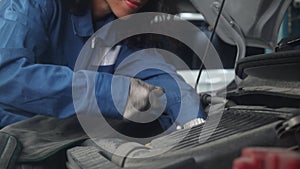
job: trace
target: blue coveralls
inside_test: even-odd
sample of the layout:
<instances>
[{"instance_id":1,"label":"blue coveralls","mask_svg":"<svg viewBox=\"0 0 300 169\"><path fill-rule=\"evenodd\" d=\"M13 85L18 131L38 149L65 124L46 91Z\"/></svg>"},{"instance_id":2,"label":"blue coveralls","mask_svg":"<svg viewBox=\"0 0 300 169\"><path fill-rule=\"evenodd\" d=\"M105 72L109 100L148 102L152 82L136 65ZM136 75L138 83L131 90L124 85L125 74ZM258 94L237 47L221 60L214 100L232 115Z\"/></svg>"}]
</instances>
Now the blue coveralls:
<instances>
[{"instance_id":1,"label":"blue coveralls","mask_svg":"<svg viewBox=\"0 0 300 169\"><path fill-rule=\"evenodd\" d=\"M94 32L106 23L111 21L115 17L112 16L93 24L91 12L87 11L85 15L81 16L74 16L65 11L63 5L60 0L2 0L0 3L0 113L0 127L1 127L38 115L45 115L60 118L65 118L75 114L72 96L72 78L74 74L74 65L80 51L87 40ZM163 128L169 127L176 117L180 109L180 104L184 103L188 106L198 106L199 113L198 117L205 117L200 104L192 88L183 82L182 78L176 74L176 70L157 55L156 57L149 56L149 52L136 58L132 65L146 64L150 65L159 62L174 74L182 84L183 88L182 99L177 84L169 74L158 70L149 69L139 73L135 77L143 80L148 83L159 86L165 89L167 99L166 114L160 118L160 122ZM116 61L114 64L100 67L97 74L95 95L100 106L103 111L105 116L115 118L122 118L113 105L110 91L112 76L116 66L122 62L126 57L137 50L123 45ZM123 84L128 86L124 88L119 99L125 103L127 98L129 87L129 77L126 76L120 77ZM186 110L186 115L177 121L182 124L194 118L189 115L189 110ZM87 84L91 82L86 79L83 79ZM104 98L106 104L101 104Z\"/></svg>"}]
</instances>

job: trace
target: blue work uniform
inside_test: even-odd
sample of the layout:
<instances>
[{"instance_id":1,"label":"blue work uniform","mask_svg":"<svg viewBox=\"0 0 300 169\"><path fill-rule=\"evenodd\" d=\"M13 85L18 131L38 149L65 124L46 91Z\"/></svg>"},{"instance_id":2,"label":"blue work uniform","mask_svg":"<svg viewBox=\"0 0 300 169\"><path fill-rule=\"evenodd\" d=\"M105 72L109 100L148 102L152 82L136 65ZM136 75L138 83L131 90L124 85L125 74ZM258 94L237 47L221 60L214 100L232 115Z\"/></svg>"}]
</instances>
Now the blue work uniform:
<instances>
[{"instance_id":1,"label":"blue work uniform","mask_svg":"<svg viewBox=\"0 0 300 169\"><path fill-rule=\"evenodd\" d=\"M93 23L90 9L83 16L75 16L66 11L63 3L59 0L1 0L0 5L0 113L0 127L2 127L38 115L43 115L64 118L74 115L75 111L72 95L72 79L74 76L74 67L80 51L91 35L105 24L117 18L111 15L98 22ZM169 74L161 70L147 69L134 76L148 83L162 87L165 91L167 99L166 113L159 119L162 126L165 129L170 126L178 114L183 102L187 107L192 106L198 106L198 116L203 118L205 117L195 93L192 88L183 81L183 79L176 74L176 70L161 58L158 53L145 53L135 58L132 64L132 68L141 64L149 65L158 63L163 65L169 70ZM111 94L111 89L112 75L124 59L138 49L130 48L125 44L123 44L116 61L112 64L99 67L96 78L93 82L86 78L81 79L87 86L91 83L95 83L95 94L98 104L105 116L115 118L122 118L114 105ZM120 83L125 86L117 99L121 102L126 103L129 91L129 74L124 73L118 76ZM187 109L186 115L179 119L179 123L184 123L196 117L190 117ZM181 95L178 86L178 81L183 86ZM87 74L90 72L82 70L81 73ZM126 69L131 69L129 65Z\"/></svg>"}]
</instances>

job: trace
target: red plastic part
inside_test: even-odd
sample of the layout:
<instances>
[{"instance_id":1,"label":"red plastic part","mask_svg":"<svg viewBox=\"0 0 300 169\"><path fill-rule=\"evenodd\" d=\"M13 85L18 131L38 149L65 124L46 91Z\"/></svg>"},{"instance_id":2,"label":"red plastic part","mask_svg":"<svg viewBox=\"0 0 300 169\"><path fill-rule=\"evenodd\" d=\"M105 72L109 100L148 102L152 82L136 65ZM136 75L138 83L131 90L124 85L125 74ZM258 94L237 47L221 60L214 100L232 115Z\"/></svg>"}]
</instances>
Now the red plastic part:
<instances>
[{"instance_id":1,"label":"red plastic part","mask_svg":"<svg viewBox=\"0 0 300 169\"><path fill-rule=\"evenodd\" d=\"M242 153L242 157L235 160L233 164L233 169L286 169L300 169L300 154L293 151L290 151L286 149L274 148L264 148L257 147L253 148L247 148L243 149Z\"/></svg>"},{"instance_id":2,"label":"red plastic part","mask_svg":"<svg viewBox=\"0 0 300 169\"><path fill-rule=\"evenodd\" d=\"M280 156L279 163L279 168L277 169L300 169L300 154L296 153L290 153L288 154L284 154Z\"/></svg>"},{"instance_id":3,"label":"red plastic part","mask_svg":"<svg viewBox=\"0 0 300 169\"><path fill-rule=\"evenodd\" d=\"M268 155L267 155L265 163L265 169L279 169L279 164L280 154L270 154Z\"/></svg>"},{"instance_id":4,"label":"red plastic part","mask_svg":"<svg viewBox=\"0 0 300 169\"><path fill-rule=\"evenodd\" d=\"M271 159L269 160L268 165L266 163L266 158L270 155L271 155L275 156L289 151L285 149L273 148L262 148L259 147L255 148L247 148L243 149L242 154L243 157L253 158L256 163L256 165L257 167L253 169L265 169L266 165L269 166L270 166L274 167L270 169L277 169L275 168L277 164L276 163L276 158L271 160Z\"/></svg>"},{"instance_id":5,"label":"red plastic part","mask_svg":"<svg viewBox=\"0 0 300 169\"><path fill-rule=\"evenodd\" d=\"M255 164L254 160L253 162L254 159L244 157L240 157L242 158L239 158L235 160L234 161L233 169L255 169L258 167Z\"/></svg>"}]
</instances>

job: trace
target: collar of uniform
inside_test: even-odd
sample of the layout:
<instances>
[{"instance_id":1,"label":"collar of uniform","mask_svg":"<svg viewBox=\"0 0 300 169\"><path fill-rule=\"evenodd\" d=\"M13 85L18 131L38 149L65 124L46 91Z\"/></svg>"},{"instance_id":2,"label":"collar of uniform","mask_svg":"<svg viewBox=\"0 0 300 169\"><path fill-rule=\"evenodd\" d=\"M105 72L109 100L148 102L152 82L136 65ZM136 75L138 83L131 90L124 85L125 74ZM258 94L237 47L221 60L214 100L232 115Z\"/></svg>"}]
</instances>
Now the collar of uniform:
<instances>
[{"instance_id":1,"label":"collar of uniform","mask_svg":"<svg viewBox=\"0 0 300 169\"><path fill-rule=\"evenodd\" d=\"M94 26L92 17L92 13L90 9L89 8L83 16L79 16L71 15L72 22L73 24L73 28L74 34L80 37L89 37L93 35L97 30L101 28L101 32L98 32L96 36L96 37L101 39L106 46L108 45L109 47L114 41L114 32L113 34L110 30L111 27L110 23L116 19L118 18L113 14L111 14L104 18L100 21L97 21Z\"/></svg>"},{"instance_id":2,"label":"collar of uniform","mask_svg":"<svg viewBox=\"0 0 300 169\"><path fill-rule=\"evenodd\" d=\"M94 36L94 38L98 39L98 41L102 41L102 45L109 47L111 47L115 46L117 42L116 41L116 32L118 31L116 28L116 26L113 26L113 21L118 18L113 14L111 14L107 16L100 21L97 21L95 24L95 28L97 31L97 32ZM100 30L102 31L99 31Z\"/></svg>"},{"instance_id":3,"label":"collar of uniform","mask_svg":"<svg viewBox=\"0 0 300 169\"><path fill-rule=\"evenodd\" d=\"M87 37L91 36L94 32L93 23L92 17L91 10L87 10L85 14L81 16L79 16L71 15L71 19L72 21L74 34L81 37Z\"/></svg>"}]
</instances>

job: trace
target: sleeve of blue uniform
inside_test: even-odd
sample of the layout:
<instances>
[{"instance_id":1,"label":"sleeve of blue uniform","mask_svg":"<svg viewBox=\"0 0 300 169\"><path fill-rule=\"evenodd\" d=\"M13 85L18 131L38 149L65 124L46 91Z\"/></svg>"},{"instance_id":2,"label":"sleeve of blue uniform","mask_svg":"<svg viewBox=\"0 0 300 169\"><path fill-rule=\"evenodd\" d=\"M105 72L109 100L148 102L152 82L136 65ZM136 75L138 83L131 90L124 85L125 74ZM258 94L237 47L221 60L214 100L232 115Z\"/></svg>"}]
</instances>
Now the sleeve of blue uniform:
<instances>
[{"instance_id":1,"label":"sleeve of blue uniform","mask_svg":"<svg viewBox=\"0 0 300 169\"><path fill-rule=\"evenodd\" d=\"M80 88L80 84L83 87L94 85L91 89L95 89L95 95L99 103L103 97L107 98L104 105L100 108L105 112L112 113L107 116L118 116L115 109L111 108L112 101L109 92L112 75L85 71L74 73L70 68L63 66L40 64L36 64L36 58L42 55L46 52L49 39L47 32L48 24L51 23L53 6L51 4L55 1L31 1L9 0L2 0L0 3L0 91L0 108L2 109L0 113L1 118L0 125L1 126L23 119L25 117L29 117L40 114L62 118L68 117L75 114L72 95L72 83L73 77L79 77L81 82L76 86ZM129 79L124 77L117 78L124 84L124 92L129 91ZM120 99L126 99L124 96ZM9 115L7 112L13 112Z\"/></svg>"}]
</instances>

